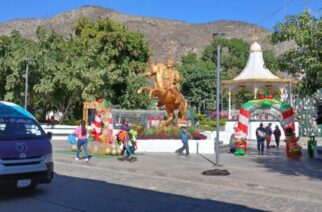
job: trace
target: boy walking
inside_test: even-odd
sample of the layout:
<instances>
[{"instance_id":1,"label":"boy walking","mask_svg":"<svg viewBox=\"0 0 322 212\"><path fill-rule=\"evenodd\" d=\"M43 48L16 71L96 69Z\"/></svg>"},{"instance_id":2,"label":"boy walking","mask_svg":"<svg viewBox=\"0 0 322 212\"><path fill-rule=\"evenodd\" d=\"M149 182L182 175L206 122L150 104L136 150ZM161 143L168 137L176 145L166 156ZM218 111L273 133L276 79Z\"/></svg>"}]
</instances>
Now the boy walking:
<instances>
[{"instance_id":1,"label":"boy walking","mask_svg":"<svg viewBox=\"0 0 322 212\"><path fill-rule=\"evenodd\" d=\"M185 155L188 156L189 156L189 146L188 142L189 140L189 136L191 139L191 135L188 132L186 127L182 127L181 134L181 141L182 139L183 146L175 151L175 153L182 154L183 154L184 149L185 151Z\"/></svg>"}]
</instances>

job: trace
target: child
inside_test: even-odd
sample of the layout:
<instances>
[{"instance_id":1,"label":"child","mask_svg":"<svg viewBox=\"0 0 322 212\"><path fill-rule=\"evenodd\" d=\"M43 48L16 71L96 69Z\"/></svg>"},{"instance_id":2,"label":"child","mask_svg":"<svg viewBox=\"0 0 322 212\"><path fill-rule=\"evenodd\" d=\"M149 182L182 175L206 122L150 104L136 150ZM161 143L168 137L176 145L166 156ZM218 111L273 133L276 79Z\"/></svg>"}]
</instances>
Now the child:
<instances>
[{"instance_id":1,"label":"child","mask_svg":"<svg viewBox=\"0 0 322 212\"><path fill-rule=\"evenodd\" d=\"M190 137L191 139L191 135L188 132L186 127L182 127L181 134L181 141L182 139L183 146L175 151L175 153L182 154L183 154L184 149L186 152L185 156L189 156L189 146L188 141Z\"/></svg>"}]
</instances>

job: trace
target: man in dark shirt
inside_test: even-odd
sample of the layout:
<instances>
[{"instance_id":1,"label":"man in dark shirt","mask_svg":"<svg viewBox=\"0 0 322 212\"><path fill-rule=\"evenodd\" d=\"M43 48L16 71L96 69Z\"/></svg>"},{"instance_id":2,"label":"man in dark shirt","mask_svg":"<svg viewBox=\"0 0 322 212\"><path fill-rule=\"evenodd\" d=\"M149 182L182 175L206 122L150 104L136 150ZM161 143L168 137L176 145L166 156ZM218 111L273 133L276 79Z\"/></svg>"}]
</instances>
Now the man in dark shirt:
<instances>
[{"instance_id":1,"label":"man in dark shirt","mask_svg":"<svg viewBox=\"0 0 322 212\"><path fill-rule=\"evenodd\" d=\"M281 136L281 132L278 126L277 124L273 133L274 135L277 148L279 147L280 138Z\"/></svg>"},{"instance_id":2,"label":"man in dark shirt","mask_svg":"<svg viewBox=\"0 0 322 212\"><path fill-rule=\"evenodd\" d=\"M259 154L263 155L264 149L264 144L266 133L266 131L264 127L263 128L263 123L260 123L259 127L256 130L257 146L258 150L258 154Z\"/></svg>"}]
</instances>

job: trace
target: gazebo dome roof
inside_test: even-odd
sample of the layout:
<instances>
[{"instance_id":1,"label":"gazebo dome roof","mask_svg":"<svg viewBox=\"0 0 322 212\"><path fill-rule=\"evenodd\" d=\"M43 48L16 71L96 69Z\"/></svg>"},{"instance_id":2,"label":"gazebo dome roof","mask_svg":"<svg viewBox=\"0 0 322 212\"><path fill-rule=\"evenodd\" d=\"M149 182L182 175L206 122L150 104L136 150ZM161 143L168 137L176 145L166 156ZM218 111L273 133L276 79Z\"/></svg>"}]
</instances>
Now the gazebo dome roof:
<instances>
[{"instance_id":1,"label":"gazebo dome roof","mask_svg":"<svg viewBox=\"0 0 322 212\"><path fill-rule=\"evenodd\" d=\"M224 87L232 89L239 87L241 88L246 87L252 88L252 89L261 87L266 86L271 87L275 87L279 88L284 87L289 83L296 83L296 81L289 79L281 79L277 76L270 72L270 70L266 68L265 63L263 57L263 52L261 46L255 39L250 48L250 52L249 57L247 63L245 67L239 75L232 80L227 80L221 81Z\"/></svg>"},{"instance_id":2,"label":"gazebo dome roof","mask_svg":"<svg viewBox=\"0 0 322 212\"><path fill-rule=\"evenodd\" d=\"M250 51L253 52L259 52L260 51L261 53L262 50L260 44L256 42L254 42L251 46Z\"/></svg>"},{"instance_id":3,"label":"gazebo dome roof","mask_svg":"<svg viewBox=\"0 0 322 212\"><path fill-rule=\"evenodd\" d=\"M254 42L251 46L250 50L250 54L246 65L242 72L236 77L233 79L235 80L258 79L264 79L268 80L275 79L279 79L279 77L278 77L273 74L265 67L265 63L264 63L262 50L260 45L256 42Z\"/></svg>"}]
</instances>

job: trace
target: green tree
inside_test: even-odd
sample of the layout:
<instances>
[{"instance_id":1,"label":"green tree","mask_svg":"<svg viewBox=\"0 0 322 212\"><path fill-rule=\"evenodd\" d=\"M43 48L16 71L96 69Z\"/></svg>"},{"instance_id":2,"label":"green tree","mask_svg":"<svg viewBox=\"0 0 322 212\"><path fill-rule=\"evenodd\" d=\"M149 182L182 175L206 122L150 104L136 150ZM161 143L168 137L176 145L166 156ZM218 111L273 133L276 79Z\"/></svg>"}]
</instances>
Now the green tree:
<instances>
[{"instance_id":1,"label":"green tree","mask_svg":"<svg viewBox=\"0 0 322 212\"><path fill-rule=\"evenodd\" d=\"M201 107L206 104L210 102L210 105L213 106L214 99L215 81L215 66L212 62L203 60L199 58L196 54L192 53L182 57L182 64L178 67L178 71L179 71L182 77L182 92L184 96L188 99L190 104L196 108L199 113Z\"/></svg>"},{"instance_id":2,"label":"green tree","mask_svg":"<svg viewBox=\"0 0 322 212\"><path fill-rule=\"evenodd\" d=\"M271 39L272 43L276 44L285 41L295 41L296 47L290 49L279 57L279 63L281 70L285 70L296 75L300 75L304 70L305 76L301 82L300 87L301 92L305 95L314 93L317 90L321 88L322 80L322 48L321 50L322 42L322 18L317 18L313 16L308 12L305 12L297 15L285 17L284 22L280 22L275 25L274 32Z\"/></svg>"},{"instance_id":3,"label":"green tree","mask_svg":"<svg viewBox=\"0 0 322 212\"><path fill-rule=\"evenodd\" d=\"M85 61L85 72L83 80L86 82L82 95L83 100L92 100L103 97L107 98L113 103L131 108L140 107L147 104L137 104L132 105L131 103L137 103L143 98L136 94L132 87L138 87L140 84L138 80L128 78L136 78L138 74L144 72L146 68L145 64L148 60L150 55L150 49L147 43L143 38L143 35L136 32L131 31L126 27L108 19L99 18L95 22L85 18L78 21L74 28L75 40L82 52L81 53ZM131 101L124 102L126 98L132 98ZM128 83L138 83L136 86Z\"/></svg>"},{"instance_id":4,"label":"green tree","mask_svg":"<svg viewBox=\"0 0 322 212\"><path fill-rule=\"evenodd\" d=\"M77 47L72 39L67 39L53 31L48 31L43 28L38 28L37 33L38 43L38 48L39 50L35 59L38 63L41 73L41 78L39 82L35 84L34 89L37 94L39 101L37 105L38 111L42 111L42 118L44 118L45 112L49 110L57 110L63 112L65 118L72 118L71 115L75 105L81 100L81 91L83 90L84 84L81 77L83 70L76 66L79 64L79 58L74 55L74 52Z\"/></svg>"},{"instance_id":5,"label":"green tree","mask_svg":"<svg viewBox=\"0 0 322 212\"><path fill-rule=\"evenodd\" d=\"M134 109L140 108L140 109L144 108L146 109L151 107L151 101L149 100L148 99L147 95L139 95L137 94L137 90L141 87L146 86L147 82L146 78L142 76L134 76L127 78L124 85L126 88L121 95L120 100L120 106L121 108Z\"/></svg>"},{"instance_id":6,"label":"green tree","mask_svg":"<svg viewBox=\"0 0 322 212\"><path fill-rule=\"evenodd\" d=\"M240 72L246 65L249 54L250 45L246 41L239 39L232 38L234 39L215 38L209 46L207 46L203 53L202 59L206 61L210 61L211 62L216 63L217 59L217 47L220 43L221 49L221 79L226 80L232 79L237 76Z\"/></svg>"},{"instance_id":7,"label":"green tree","mask_svg":"<svg viewBox=\"0 0 322 212\"><path fill-rule=\"evenodd\" d=\"M101 18L94 21L83 19L79 20L75 25L73 33L67 38L53 31L49 31L42 27L37 29L37 42L21 37L19 33L14 31L11 36L0 36L0 81L3 85L0 89L0 98L23 105L24 96L25 74L27 62L30 61L29 90L29 109L39 118L43 121L46 111L55 109L63 112L66 119L79 119L81 109L83 101L95 100L99 98L107 98L114 104L127 108L145 108L150 107L145 96L136 94L136 89L146 82L140 75L146 68L146 64L150 55L150 49L140 33L130 31L128 28L110 20Z\"/></svg>"},{"instance_id":8,"label":"green tree","mask_svg":"<svg viewBox=\"0 0 322 212\"><path fill-rule=\"evenodd\" d=\"M29 75L29 84L31 88L37 79L38 79L37 64L31 60L33 58L37 51L35 43L32 41L21 37L20 33L14 30L10 36L0 36L0 81L2 85L0 90L0 94L1 98L7 101L13 101L21 105L24 104L25 78L27 63L29 62L30 64L29 69L36 72ZM34 93L32 89L29 89L29 99L31 103L33 100Z\"/></svg>"}]
</instances>

